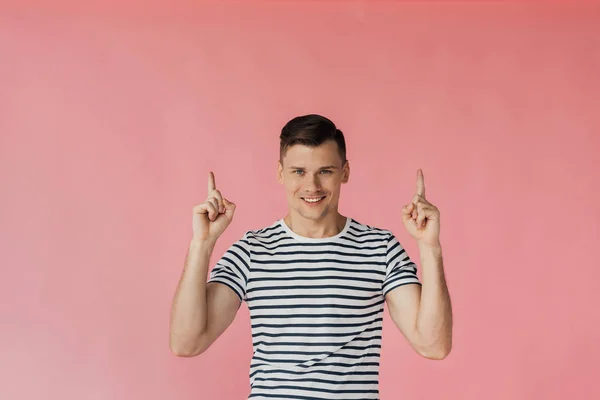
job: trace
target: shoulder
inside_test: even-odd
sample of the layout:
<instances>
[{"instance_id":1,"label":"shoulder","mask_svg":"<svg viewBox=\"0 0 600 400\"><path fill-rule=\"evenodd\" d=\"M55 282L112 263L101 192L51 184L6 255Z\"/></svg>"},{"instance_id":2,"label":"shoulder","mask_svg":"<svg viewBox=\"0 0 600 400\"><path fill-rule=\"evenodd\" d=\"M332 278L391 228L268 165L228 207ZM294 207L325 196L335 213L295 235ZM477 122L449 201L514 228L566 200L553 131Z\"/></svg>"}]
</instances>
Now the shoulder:
<instances>
[{"instance_id":1,"label":"shoulder","mask_svg":"<svg viewBox=\"0 0 600 400\"><path fill-rule=\"evenodd\" d=\"M258 229L247 230L239 241L247 245L259 243L268 243L272 242L285 233L284 229L280 225L279 221L276 221L271 224Z\"/></svg>"},{"instance_id":2,"label":"shoulder","mask_svg":"<svg viewBox=\"0 0 600 400\"><path fill-rule=\"evenodd\" d=\"M376 239L375 238L388 241L394 236L392 232L388 229L371 225L365 224L353 218L351 218L350 224L348 228L348 234L352 236L361 236L359 237L367 236L371 238Z\"/></svg>"},{"instance_id":3,"label":"shoulder","mask_svg":"<svg viewBox=\"0 0 600 400\"><path fill-rule=\"evenodd\" d=\"M256 246L266 247L265 244L272 243L277 240L276 236L280 230L276 221L275 223L260 229L247 230L243 235L231 244L227 251L228 254L243 258L247 261L252 259L253 249L256 250Z\"/></svg>"}]
</instances>

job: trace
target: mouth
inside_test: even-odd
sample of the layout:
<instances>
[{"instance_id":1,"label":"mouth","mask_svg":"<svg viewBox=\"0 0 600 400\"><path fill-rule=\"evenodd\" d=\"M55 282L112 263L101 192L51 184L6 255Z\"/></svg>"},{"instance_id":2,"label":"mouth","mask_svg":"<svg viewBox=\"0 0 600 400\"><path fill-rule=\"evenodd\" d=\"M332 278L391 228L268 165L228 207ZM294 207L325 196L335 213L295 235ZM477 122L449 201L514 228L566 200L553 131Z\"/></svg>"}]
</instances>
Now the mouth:
<instances>
[{"instance_id":1,"label":"mouth","mask_svg":"<svg viewBox=\"0 0 600 400\"><path fill-rule=\"evenodd\" d=\"M310 206L314 206L322 203L326 196L321 196L317 197L302 197L302 199L306 204Z\"/></svg>"}]
</instances>

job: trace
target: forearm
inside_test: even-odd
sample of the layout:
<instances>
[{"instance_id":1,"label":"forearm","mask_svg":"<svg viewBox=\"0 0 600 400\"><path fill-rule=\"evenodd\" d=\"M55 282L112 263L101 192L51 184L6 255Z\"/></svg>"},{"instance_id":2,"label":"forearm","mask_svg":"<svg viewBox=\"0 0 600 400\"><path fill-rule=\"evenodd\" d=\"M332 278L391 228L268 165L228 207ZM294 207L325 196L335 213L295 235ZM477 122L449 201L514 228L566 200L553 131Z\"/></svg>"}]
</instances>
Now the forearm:
<instances>
[{"instance_id":1,"label":"forearm","mask_svg":"<svg viewBox=\"0 0 600 400\"><path fill-rule=\"evenodd\" d=\"M441 246L419 245L422 276L422 287L416 327L425 349L436 358L446 356L450 351L452 344L452 312L449 294L445 279Z\"/></svg>"},{"instance_id":2,"label":"forearm","mask_svg":"<svg viewBox=\"0 0 600 400\"><path fill-rule=\"evenodd\" d=\"M211 255L214 247L213 243L193 240L190 244L183 272L174 297L172 306L170 328L170 346L173 353L184 354L193 353L201 335L205 331L207 323L207 306L206 285L208 269Z\"/></svg>"}]
</instances>

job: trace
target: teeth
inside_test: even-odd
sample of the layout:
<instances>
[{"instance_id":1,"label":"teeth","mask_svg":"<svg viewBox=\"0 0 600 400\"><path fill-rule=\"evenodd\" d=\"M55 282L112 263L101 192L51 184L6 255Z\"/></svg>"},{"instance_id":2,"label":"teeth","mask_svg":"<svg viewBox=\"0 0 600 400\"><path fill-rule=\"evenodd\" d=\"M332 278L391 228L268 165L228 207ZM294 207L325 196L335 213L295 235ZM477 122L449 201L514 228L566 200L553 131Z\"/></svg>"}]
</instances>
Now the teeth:
<instances>
[{"instance_id":1,"label":"teeth","mask_svg":"<svg viewBox=\"0 0 600 400\"><path fill-rule=\"evenodd\" d=\"M323 197L318 197L320 198L304 198L304 200L308 202L313 203L320 201Z\"/></svg>"}]
</instances>

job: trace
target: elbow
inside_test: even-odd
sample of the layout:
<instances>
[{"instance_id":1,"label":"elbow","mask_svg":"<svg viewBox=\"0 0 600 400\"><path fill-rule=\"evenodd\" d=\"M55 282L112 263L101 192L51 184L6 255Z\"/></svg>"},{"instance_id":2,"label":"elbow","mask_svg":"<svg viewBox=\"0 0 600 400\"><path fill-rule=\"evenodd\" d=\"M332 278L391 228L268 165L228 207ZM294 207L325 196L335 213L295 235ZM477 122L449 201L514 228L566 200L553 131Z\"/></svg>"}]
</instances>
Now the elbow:
<instances>
[{"instance_id":1,"label":"elbow","mask_svg":"<svg viewBox=\"0 0 600 400\"><path fill-rule=\"evenodd\" d=\"M419 354L425 358L432 360L442 360L446 358L450 353L452 348L448 347L438 347L436 348L432 348L420 351Z\"/></svg>"},{"instance_id":2,"label":"elbow","mask_svg":"<svg viewBox=\"0 0 600 400\"><path fill-rule=\"evenodd\" d=\"M171 339L169 345L170 350L173 355L177 357L188 358L197 356L203 353L206 349L196 343L191 342L187 343L177 340Z\"/></svg>"},{"instance_id":3,"label":"elbow","mask_svg":"<svg viewBox=\"0 0 600 400\"><path fill-rule=\"evenodd\" d=\"M201 354L201 352L184 348L182 347L177 347L171 346L170 350L173 355L177 357L188 358L197 356L197 355Z\"/></svg>"},{"instance_id":4,"label":"elbow","mask_svg":"<svg viewBox=\"0 0 600 400\"><path fill-rule=\"evenodd\" d=\"M451 353L452 345L451 340L446 340L448 341L438 342L426 345L422 345L415 349L419 355L425 358L432 360L442 360L446 358Z\"/></svg>"}]
</instances>

